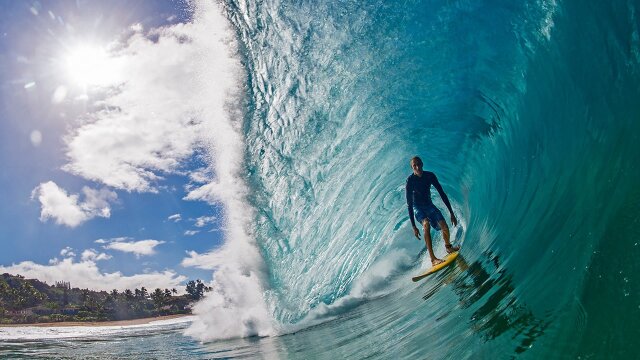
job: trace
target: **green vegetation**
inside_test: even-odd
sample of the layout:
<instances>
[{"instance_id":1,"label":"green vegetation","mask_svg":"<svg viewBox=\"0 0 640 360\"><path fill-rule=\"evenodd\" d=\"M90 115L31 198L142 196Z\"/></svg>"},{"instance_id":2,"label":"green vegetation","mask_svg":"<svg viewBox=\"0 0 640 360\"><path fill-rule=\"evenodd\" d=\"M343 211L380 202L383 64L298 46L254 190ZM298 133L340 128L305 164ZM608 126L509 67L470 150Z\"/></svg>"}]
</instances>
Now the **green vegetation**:
<instances>
[{"instance_id":1,"label":"green vegetation","mask_svg":"<svg viewBox=\"0 0 640 360\"><path fill-rule=\"evenodd\" d=\"M209 288L200 280L187 282L187 295L177 295L176 289L156 289L150 293L145 287L132 290L128 289L122 292L114 289L111 292L74 288L67 282L57 282L52 286L35 279L27 279L18 275L0 274L0 324L22 324L44 322L53 322L76 321L84 322L125 320L176 314L190 314L192 302L200 299Z\"/></svg>"}]
</instances>

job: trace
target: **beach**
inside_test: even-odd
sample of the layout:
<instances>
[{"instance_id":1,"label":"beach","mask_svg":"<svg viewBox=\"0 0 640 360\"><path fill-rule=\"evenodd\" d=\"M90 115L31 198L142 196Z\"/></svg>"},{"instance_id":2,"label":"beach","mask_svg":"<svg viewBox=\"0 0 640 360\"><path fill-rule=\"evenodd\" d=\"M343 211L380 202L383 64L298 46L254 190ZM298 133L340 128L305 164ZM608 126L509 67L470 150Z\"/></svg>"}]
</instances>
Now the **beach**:
<instances>
[{"instance_id":1,"label":"beach","mask_svg":"<svg viewBox=\"0 0 640 360\"><path fill-rule=\"evenodd\" d=\"M141 325L148 324L155 321L159 321L175 319L189 316L193 316L190 314L176 314L174 315L170 315L154 317L125 320L111 321L89 322L76 322L78 321L62 322L34 323L28 324L0 324L0 327L80 327L87 326L85 327L108 326L122 326Z\"/></svg>"}]
</instances>

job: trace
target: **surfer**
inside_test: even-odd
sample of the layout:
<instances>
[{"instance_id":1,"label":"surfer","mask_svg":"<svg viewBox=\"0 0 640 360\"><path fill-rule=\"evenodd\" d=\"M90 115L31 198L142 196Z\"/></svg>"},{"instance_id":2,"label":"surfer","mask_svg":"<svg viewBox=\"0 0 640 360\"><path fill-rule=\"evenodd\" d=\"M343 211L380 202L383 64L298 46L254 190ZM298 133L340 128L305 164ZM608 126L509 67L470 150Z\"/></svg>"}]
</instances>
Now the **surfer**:
<instances>
[{"instance_id":1,"label":"surfer","mask_svg":"<svg viewBox=\"0 0 640 360\"><path fill-rule=\"evenodd\" d=\"M452 225L457 227L457 220L454 214L448 198L434 173L423 170L423 161L415 155L410 162L413 173L407 178L406 185L406 197L409 214L415 237L420 240L420 232L416 225L414 218L423 225L425 243L431 259L432 265L434 266L443 262L435 256L433 251L430 230L431 225L436 230L442 230L446 249L449 254L459 250L459 247L452 246L449 239L450 235L448 226L443 216L438 208L432 203L430 192L431 184L435 187L450 213L450 217Z\"/></svg>"}]
</instances>

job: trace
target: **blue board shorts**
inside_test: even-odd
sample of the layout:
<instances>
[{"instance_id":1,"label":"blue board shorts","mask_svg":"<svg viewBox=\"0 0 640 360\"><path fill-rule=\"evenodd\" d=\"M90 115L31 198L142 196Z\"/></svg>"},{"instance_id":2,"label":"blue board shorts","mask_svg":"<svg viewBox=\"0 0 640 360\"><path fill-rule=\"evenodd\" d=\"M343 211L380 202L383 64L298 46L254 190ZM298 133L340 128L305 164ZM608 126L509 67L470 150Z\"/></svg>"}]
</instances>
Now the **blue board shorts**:
<instances>
[{"instance_id":1,"label":"blue board shorts","mask_svg":"<svg viewBox=\"0 0 640 360\"><path fill-rule=\"evenodd\" d=\"M414 205L414 214L416 221L421 224L423 223L424 219L428 219L430 225L437 231L441 230L439 224L440 221L445 219L444 218L440 211L435 205L431 204L432 205Z\"/></svg>"}]
</instances>

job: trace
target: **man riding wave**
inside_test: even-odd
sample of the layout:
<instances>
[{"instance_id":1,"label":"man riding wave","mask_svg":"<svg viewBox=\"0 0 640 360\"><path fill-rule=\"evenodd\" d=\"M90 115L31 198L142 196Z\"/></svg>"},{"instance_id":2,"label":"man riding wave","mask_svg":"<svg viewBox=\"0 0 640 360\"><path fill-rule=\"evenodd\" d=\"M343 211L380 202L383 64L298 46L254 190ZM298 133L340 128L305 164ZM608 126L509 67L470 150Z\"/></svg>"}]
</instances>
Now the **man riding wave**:
<instances>
[{"instance_id":1,"label":"man riding wave","mask_svg":"<svg viewBox=\"0 0 640 360\"><path fill-rule=\"evenodd\" d=\"M446 249L449 254L459 250L459 247L452 246L450 242L450 237L449 228L441 212L432 202L430 192L431 184L435 187L450 213L450 217L452 225L457 227L457 221L448 198L434 173L423 170L423 161L417 156L412 158L410 162L413 173L407 178L406 185L406 197L409 215L415 236L420 240L420 231L416 226L415 219L423 225L425 243L431 259L432 265L434 266L443 262L435 256L433 251L430 230L431 225L436 230L442 230Z\"/></svg>"}]
</instances>

